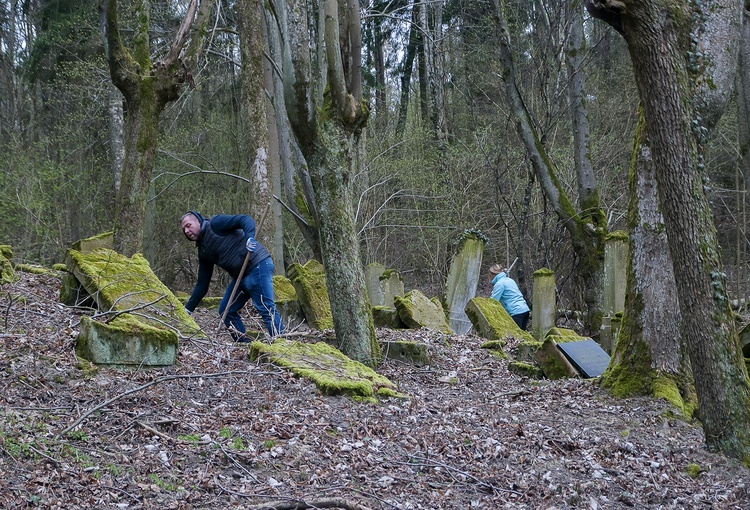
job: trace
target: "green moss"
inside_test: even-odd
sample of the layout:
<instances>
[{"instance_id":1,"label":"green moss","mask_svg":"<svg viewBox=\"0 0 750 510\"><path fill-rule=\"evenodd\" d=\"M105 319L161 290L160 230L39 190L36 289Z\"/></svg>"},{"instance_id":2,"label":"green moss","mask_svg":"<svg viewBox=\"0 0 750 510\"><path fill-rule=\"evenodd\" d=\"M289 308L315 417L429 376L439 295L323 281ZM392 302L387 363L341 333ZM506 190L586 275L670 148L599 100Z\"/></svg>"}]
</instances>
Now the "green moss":
<instances>
[{"instance_id":1,"label":"green moss","mask_svg":"<svg viewBox=\"0 0 750 510\"><path fill-rule=\"evenodd\" d=\"M526 332L521 330L498 301L491 298L483 297L478 297L470 300L464 310L480 336L489 340L500 340L510 337L517 338L523 341L534 341L533 337Z\"/></svg>"},{"instance_id":2,"label":"green moss","mask_svg":"<svg viewBox=\"0 0 750 510\"><path fill-rule=\"evenodd\" d=\"M375 397L386 397L403 396L398 393L394 384L368 367L343 355L340 351L324 342L310 344L279 339L270 345L260 342L252 342L249 355L251 359L265 359L279 366L287 368L298 376L307 378L314 382L320 391L326 395L334 395L343 394L372 401Z\"/></svg>"},{"instance_id":3,"label":"green moss","mask_svg":"<svg viewBox=\"0 0 750 510\"><path fill-rule=\"evenodd\" d=\"M12 246L10 245L0 245L0 258L5 258L9 260L13 258L13 253Z\"/></svg>"},{"instance_id":4,"label":"green moss","mask_svg":"<svg viewBox=\"0 0 750 510\"><path fill-rule=\"evenodd\" d=\"M88 360L82 357L76 356L77 361L76 366L82 372L84 379L89 379L95 375L99 372L99 368L94 364Z\"/></svg>"},{"instance_id":5,"label":"green moss","mask_svg":"<svg viewBox=\"0 0 750 510\"><path fill-rule=\"evenodd\" d=\"M273 275L273 282L274 296L277 302L278 301L296 300L297 296L296 291L291 281L282 275Z\"/></svg>"},{"instance_id":6,"label":"green moss","mask_svg":"<svg viewBox=\"0 0 750 510\"><path fill-rule=\"evenodd\" d=\"M629 241L629 237L626 231L617 230L619 231L615 231L608 233L605 237L605 241L616 240L627 242Z\"/></svg>"},{"instance_id":7,"label":"green moss","mask_svg":"<svg viewBox=\"0 0 750 510\"><path fill-rule=\"evenodd\" d=\"M516 361L513 361L508 364L508 369L510 372L522 377L529 377L535 379L544 379L544 374L543 370L535 365L530 364Z\"/></svg>"},{"instance_id":8,"label":"green moss","mask_svg":"<svg viewBox=\"0 0 750 510\"><path fill-rule=\"evenodd\" d=\"M288 270L289 277L294 286L298 298L306 318L311 326L321 330L334 328L332 312L330 306L323 265L316 260L310 260L305 265L293 264Z\"/></svg>"},{"instance_id":9,"label":"green moss","mask_svg":"<svg viewBox=\"0 0 750 510\"><path fill-rule=\"evenodd\" d=\"M548 268L541 268L537 270L533 273L534 278L535 277L550 276L554 276L554 271Z\"/></svg>"},{"instance_id":10,"label":"green moss","mask_svg":"<svg viewBox=\"0 0 750 510\"><path fill-rule=\"evenodd\" d=\"M491 340L483 343L480 347L484 349L497 350L502 351L505 346L507 342L503 340Z\"/></svg>"},{"instance_id":11,"label":"green moss","mask_svg":"<svg viewBox=\"0 0 750 510\"><path fill-rule=\"evenodd\" d=\"M64 272L62 271L67 271L67 267L65 264L59 263L57 263L52 266L52 269L55 269L53 270Z\"/></svg>"},{"instance_id":12,"label":"green moss","mask_svg":"<svg viewBox=\"0 0 750 510\"><path fill-rule=\"evenodd\" d=\"M47 268L43 266L28 264L17 264L14 268L18 271L24 272L32 274L43 275L47 275L56 277L60 277L61 275L58 271Z\"/></svg>"},{"instance_id":13,"label":"green moss","mask_svg":"<svg viewBox=\"0 0 750 510\"><path fill-rule=\"evenodd\" d=\"M696 480L702 471L702 470L699 465L694 463L690 463L685 469L685 473L690 477Z\"/></svg>"}]
</instances>

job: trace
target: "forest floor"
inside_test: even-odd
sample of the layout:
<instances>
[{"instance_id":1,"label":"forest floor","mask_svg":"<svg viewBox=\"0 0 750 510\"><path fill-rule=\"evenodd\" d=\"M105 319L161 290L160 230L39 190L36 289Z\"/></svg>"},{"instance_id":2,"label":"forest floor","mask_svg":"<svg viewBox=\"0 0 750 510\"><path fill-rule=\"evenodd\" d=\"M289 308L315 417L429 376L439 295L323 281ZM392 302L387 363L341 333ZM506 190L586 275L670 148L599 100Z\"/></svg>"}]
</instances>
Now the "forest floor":
<instances>
[{"instance_id":1,"label":"forest floor","mask_svg":"<svg viewBox=\"0 0 750 510\"><path fill-rule=\"evenodd\" d=\"M47 276L19 273L21 281L0 287L0 508L118 508L122 509L263 508L419 509L517 508L544 509L683 508L750 509L750 471L734 461L706 450L701 426L678 419L665 402L642 398L615 400L590 380L532 381L509 373L506 363L480 347L481 339L470 335L447 336L425 330L377 331L381 340L411 339L428 343L432 364L424 368L387 360L377 371L395 383L408 398L383 400L380 404L358 403L344 396L322 396L313 384L276 367L249 360L246 345L231 343L227 337L181 341L176 365L165 369L128 371L80 366L73 351L81 312L58 304L58 280ZM214 331L217 312L197 310L195 316L206 332ZM297 340L316 339L318 332Z\"/></svg>"}]
</instances>

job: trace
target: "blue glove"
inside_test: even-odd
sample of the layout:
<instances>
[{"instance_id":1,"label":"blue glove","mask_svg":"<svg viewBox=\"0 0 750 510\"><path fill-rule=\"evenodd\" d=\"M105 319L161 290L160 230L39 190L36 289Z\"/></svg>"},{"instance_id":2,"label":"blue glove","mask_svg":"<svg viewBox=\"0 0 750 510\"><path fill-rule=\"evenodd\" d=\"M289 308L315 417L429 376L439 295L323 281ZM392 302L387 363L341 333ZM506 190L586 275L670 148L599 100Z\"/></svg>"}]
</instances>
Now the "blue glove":
<instances>
[{"instance_id":1,"label":"blue glove","mask_svg":"<svg viewBox=\"0 0 750 510\"><path fill-rule=\"evenodd\" d=\"M257 243L253 237L249 237L246 242L246 247L247 251L252 253L256 249Z\"/></svg>"}]
</instances>

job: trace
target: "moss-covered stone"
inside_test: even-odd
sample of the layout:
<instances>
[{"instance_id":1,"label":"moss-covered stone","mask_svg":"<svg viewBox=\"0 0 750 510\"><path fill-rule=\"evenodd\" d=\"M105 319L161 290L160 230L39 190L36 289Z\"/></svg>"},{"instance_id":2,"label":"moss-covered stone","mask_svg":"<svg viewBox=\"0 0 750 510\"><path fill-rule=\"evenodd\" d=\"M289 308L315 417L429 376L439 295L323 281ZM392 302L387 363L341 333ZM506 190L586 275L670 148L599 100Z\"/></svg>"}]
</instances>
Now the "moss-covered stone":
<instances>
[{"instance_id":1,"label":"moss-covered stone","mask_svg":"<svg viewBox=\"0 0 750 510\"><path fill-rule=\"evenodd\" d=\"M420 342L397 341L391 342L383 342L382 347L382 351L387 359L392 359L419 366L429 365L429 359L427 351L427 345Z\"/></svg>"},{"instance_id":2,"label":"moss-covered stone","mask_svg":"<svg viewBox=\"0 0 750 510\"><path fill-rule=\"evenodd\" d=\"M406 326L401 319L397 309L385 306L377 306L372 308L373 320L375 327L393 329L404 329Z\"/></svg>"},{"instance_id":3,"label":"moss-covered stone","mask_svg":"<svg viewBox=\"0 0 750 510\"><path fill-rule=\"evenodd\" d=\"M79 240L72 244L71 249L83 253L90 253L98 249L103 248L111 250L113 249L114 239L114 231L109 231L84 239Z\"/></svg>"},{"instance_id":4,"label":"moss-covered stone","mask_svg":"<svg viewBox=\"0 0 750 510\"><path fill-rule=\"evenodd\" d=\"M520 329L500 303L495 299L484 297L478 297L470 299L465 308L466 313L470 320L477 335L488 340L497 340L513 338L523 341L534 341L533 337L526 332Z\"/></svg>"},{"instance_id":5,"label":"moss-covered stone","mask_svg":"<svg viewBox=\"0 0 750 510\"><path fill-rule=\"evenodd\" d=\"M388 397L401 396L394 384L365 365L347 357L338 350L324 342L311 344L291 341L284 339L278 339L271 345L260 342L252 342L249 354L252 360L260 359L288 369L298 376L307 378L314 382L320 391L326 395L335 395L342 394L366 401L376 402L378 397Z\"/></svg>"},{"instance_id":6,"label":"moss-covered stone","mask_svg":"<svg viewBox=\"0 0 750 510\"><path fill-rule=\"evenodd\" d=\"M517 349L517 360L521 362L533 362L535 358L534 356L536 352L544 343L534 340L530 341L524 341L518 344Z\"/></svg>"},{"instance_id":7,"label":"moss-covered stone","mask_svg":"<svg viewBox=\"0 0 750 510\"><path fill-rule=\"evenodd\" d=\"M15 270L32 274L42 275L46 275L61 278L63 274L59 271L42 266L41 265L25 264L15 264Z\"/></svg>"},{"instance_id":8,"label":"moss-covered stone","mask_svg":"<svg viewBox=\"0 0 750 510\"><path fill-rule=\"evenodd\" d=\"M522 377L527 377L539 380L544 379L545 375L542 369L535 365L516 361L513 361L508 364L508 369L510 372Z\"/></svg>"},{"instance_id":9,"label":"moss-covered stone","mask_svg":"<svg viewBox=\"0 0 750 510\"><path fill-rule=\"evenodd\" d=\"M85 289L94 299L99 309L103 311L122 312L130 312L144 322L153 327L173 330L186 337L195 336L203 336L198 326L179 301L151 270L147 260L138 253L129 258L108 249L101 248L86 254L69 248L66 255L66 265Z\"/></svg>"},{"instance_id":10,"label":"moss-covered stone","mask_svg":"<svg viewBox=\"0 0 750 510\"><path fill-rule=\"evenodd\" d=\"M107 324L96 321L86 316L82 317L80 333L76 345L76 354L80 357L100 365L131 366L166 366L174 364L178 343L177 334L173 331L150 326L127 314L123 314L117 317Z\"/></svg>"},{"instance_id":11,"label":"moss-covered stone","mask_svg":"<svg viewBox=\"0 0 750 510\"><path fill-rule=\"evenodd\" d=\"M11 283L16 280L16 276L13 263L12 262L13 253L10 245L0 245L0 284Z\"/></svg>"},{"instance_id":12,"label":"moss-covered stone","mask_svg":"<svg viewBox=\"0 0 750 510\"><path fill-rule=\"evenodd\" d=\"M309 326L319 330L330 329L334 327L332 313L326 285L326 280L323 265L315 260L311 260L304 264L292 264L287 271L289 278L293 285L302 310Z\"/></svg>"},{"instance_id":13,"label":"moss-covered stone","mask_svg":"<svg viewBox=\"0 0 750 510\"><path fill-rule=\"evenodd\" d=\"M552 380L579 376L577 371L557 347L558 341L563 342L577 341L573 337L557 335L548 336L534 356L536 361L541 368L547 378Z\"/></svg>"},{"instance_id":14,"label":"moss-covered stone","mask_svg":"<svg viewBox=\"0 0 750 510\"><path fill-rule=\"evenodd\" d=\"M64 265L66 264L61 263L57 263L53 265L52 268L53 269L57 271L63 272L67 271L67 266Z\"/></svg>"},{"instance_id":15,"label":"moss-covered stone","mask_svg":"<svg viewBox=\"0 0 750 510\"><path fill-rule=\"evenodd\" d=\"M435 301L429 299L419 291L415 289L409 292L404 296L395 296L394 303L401 319L408 328L417 329L424 327L435 331L439 331L448 334L452 333L439 300Z\"/></svg>"}]
</instances>

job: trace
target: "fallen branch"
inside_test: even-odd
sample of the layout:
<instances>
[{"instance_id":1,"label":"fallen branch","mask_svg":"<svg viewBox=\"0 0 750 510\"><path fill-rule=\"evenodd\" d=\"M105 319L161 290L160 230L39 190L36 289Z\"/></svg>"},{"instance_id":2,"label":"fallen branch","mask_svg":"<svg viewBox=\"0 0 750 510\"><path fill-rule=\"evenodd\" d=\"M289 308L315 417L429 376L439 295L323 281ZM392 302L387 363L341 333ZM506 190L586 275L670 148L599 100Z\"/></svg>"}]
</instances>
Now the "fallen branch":
<instances>
[{"instance_id":1,"label":"fallen branch","mask_svg":"<svg viewBox=\"0 0 750 510\"><path fill-rule=\"evenodd\" d=\"M118 400L127 396L141 391L157 384L171 380L182 379L207 378L212 378L238 374L244 374L248 372L244 371L230 371L221 373L209 374L196 374L174 375L162 377L143 385L118 395L96 406L83 414L71 425L56 434L56 438L69 432L82 423L88 416Z\"/></svg>"},{"instance_id":2,"label":"fallen branch","mask_svg":"<svg viewBox=\"0 0 750 510\"><path fill-rule=\"evenodd\" d=\"M296 500L280 503L251 507L251 510L299 510L323 508L336 508L346 510L370 510L369 508L349 501L338 498L328 499L308 502L300 500Z\"/></svg>"}]
</instances>

